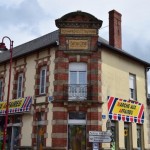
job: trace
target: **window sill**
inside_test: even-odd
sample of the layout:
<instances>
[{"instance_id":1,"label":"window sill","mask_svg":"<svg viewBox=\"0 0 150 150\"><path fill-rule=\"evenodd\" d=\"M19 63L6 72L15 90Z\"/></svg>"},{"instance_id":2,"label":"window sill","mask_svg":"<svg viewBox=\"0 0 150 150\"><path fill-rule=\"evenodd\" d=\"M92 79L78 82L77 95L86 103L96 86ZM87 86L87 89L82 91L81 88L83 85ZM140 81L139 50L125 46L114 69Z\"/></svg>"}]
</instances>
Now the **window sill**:
<instances>
[{"instance_id":1,"label":"window sill","mask_svg":"<svg viewBox=\"0 0 150 150\"><path fill-rule=\"evenodd\" d=\"M45 94L38 94L40 95L35 95L35 97L42 97L47 95Z\"/></svg>"}]
</instances>

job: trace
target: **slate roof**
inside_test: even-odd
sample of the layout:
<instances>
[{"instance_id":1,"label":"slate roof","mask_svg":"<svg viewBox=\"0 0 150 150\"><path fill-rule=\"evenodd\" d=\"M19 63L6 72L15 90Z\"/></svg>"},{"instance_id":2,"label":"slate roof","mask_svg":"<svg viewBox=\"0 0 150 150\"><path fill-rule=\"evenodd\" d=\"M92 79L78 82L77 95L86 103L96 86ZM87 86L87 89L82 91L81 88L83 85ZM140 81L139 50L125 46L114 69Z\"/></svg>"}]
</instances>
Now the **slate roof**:
<instances>
[{"instance_id":1,"label":"slate roof","mask_svg":"<svg viewBox=\"0 0 150 150\"><path fill-rule=\"evenodd\" d=\"M23 56L27 54L38 50L45 47L49 46L57 43L55 42L59 40L59 30L55 30L57 31L52 32L40 37L28 42L23 44L16 47L14 47L13 52L13 58L15 58ZM150 63L149 63L138 58L130 54L123 50L117 49L110 45L109 46L109 42L101 37L99 37L98 42L98 46L102 46L102 45L107 47L111 50L114 50L114 52L118 53L130 58L143 64L148 67L150 67ZM9 51L5 51L7 52L0 53L0 63L4 62L9 60L10 56L10 55Z\"/></svg>"},{"instance_id":2,"label":"slate roof","mask_svg":"<svg viewBox=\"0 0 150 150\"><path fill-rule=\"evenodd\" d=\"M48 46L54 44L57 40L58 42L58 30L57 30L53 32L52 32L38 38L23 44L13 48L13 58L14 58L25 55L27 54L35 51ZM7 51L0 54L0 63L6 61L10 58L10 54L9 51Z\"/></svg>"}]
</instances>

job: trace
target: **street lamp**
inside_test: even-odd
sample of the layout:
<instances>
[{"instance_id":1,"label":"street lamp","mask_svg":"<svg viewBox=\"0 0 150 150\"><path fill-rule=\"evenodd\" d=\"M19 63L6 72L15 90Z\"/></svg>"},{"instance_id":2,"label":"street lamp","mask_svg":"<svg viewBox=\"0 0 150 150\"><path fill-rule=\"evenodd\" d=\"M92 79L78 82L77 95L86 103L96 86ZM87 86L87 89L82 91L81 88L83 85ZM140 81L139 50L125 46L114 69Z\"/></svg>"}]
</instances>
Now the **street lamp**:
<instances>
[{"instance_id":1,"label":"street lamp","mask_svg":"<svg viewBox=\"0 0 150 150\"><path fill-rule=\"evenodd\" d=\"M9 104L10 90L11 75L12 63L12 58L13 46L13 42L9 37L5 36L2 38L2 43L0 43L0 51L7 51L8 50L5 45L4 40L6 37L10 42L10 59L9 74L8 89L7 94L7 98L6 109L5 114L6 112L5 117L4 132L3 133L3 143L2 150L5 150L6 139L7 131L8 118Z\"/></svg>"}]
</instances>

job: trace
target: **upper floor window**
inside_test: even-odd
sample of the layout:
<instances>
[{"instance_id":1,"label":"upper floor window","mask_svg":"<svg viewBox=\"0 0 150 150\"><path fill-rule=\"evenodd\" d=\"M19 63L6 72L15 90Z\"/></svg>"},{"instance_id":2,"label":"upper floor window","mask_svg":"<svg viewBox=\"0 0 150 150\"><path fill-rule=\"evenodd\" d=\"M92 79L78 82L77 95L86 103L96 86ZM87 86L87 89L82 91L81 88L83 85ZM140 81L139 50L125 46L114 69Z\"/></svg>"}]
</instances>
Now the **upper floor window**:
<instances>
[{"instance_id":1,"label":"upper floor window","mask_svg":"<svg viewBox=\"0 0 150 150\"><path fill-rule=\"evenodd\" d=\"M4 80L0 79L0 101L2 101L3 97L3 81Z\"/></svg>"},{"instance_id":2,"label":"upper floor window","mask_svg":"<svg viewBox=\"0 0 150 150\"><path fill-rule=\"evenodd\" d=\"M129 74L129 85L130 95L130 99L136 100L136 76L132 74Z\"/></svg>"},{"instance_id":3,"label":"upper floor window","mask_svg":"<svg viewBox=\"0 0 150 150\"><path fill-rule=\"evenodd\" d=\"M69 66L69 84L87 84L87 64L83 63L70 63Z\"/></svg>"},{"instance_id":4,"label":"upper floor window","mask_svg":"<svg viewBox=\"0 0 150 150\"><path fill-rule=\"evenodd\" d=\"M17 89L17 98L21 98L22 97L23 85L23 73L20 73L18 76Z\"/></svg>"},{"instance_id":5,"label":"upper floor window","mask_svg":"<svg viewBox=\"0 0 150 150\"><path fill-rule=\"evenodd\" d=\"M46 92L46 67L42 67L40 71L40 88L39 91L40 89L40 94L45 94Z\"/></svg>"},{"instance_id":6,"label":"upper floor window","mask_svg":"<svg viewBox=\"0 0 150 150\"><path fill-rule=\"evenodd\" d=\"M69 66L69 99L86 99L87 97L87 64L85 63L70 63Z\"/></svg>"}]
</instances>

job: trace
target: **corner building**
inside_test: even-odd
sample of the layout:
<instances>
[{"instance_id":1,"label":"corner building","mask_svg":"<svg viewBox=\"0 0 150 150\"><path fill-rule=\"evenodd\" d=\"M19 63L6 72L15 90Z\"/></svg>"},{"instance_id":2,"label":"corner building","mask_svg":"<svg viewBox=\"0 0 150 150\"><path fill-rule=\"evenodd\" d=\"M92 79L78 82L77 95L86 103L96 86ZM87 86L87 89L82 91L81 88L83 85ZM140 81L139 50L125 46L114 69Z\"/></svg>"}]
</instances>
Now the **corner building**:
<instances>
[{"instance_id":1,"label":"corner building","mask_svg":"<svg viewBox=\"0 0 150 150\"><path fill-rule=\"evenodd\" d=\"M109 12L109 42L99 36L99 30L102 25L102 21L88 13L80 11L72 12L65 15L55 21L58 30L23 44L14 48L13 53L13 68L11 88L11 95L9 111L9 116L7 132L9 135L7 142L7 147L12 150L24 148L42 150L47 149L54 150L92 150L92 142L89 142L89 131L107 131L106 125L108 120L111 120L111 130L113 134L112 143L99 143L99 149L111 150L111 145L117 150L150 150L150 141L149 132L150 134L149 107L147 104L147 72L150 64L131 55L122 49L121 18L121 14L114 10ZM1 102L0 112L1 132L3 135L3 127L5 116L5 107L7 91L9 60L9 53L5 52L0 55L0 87Z\"/></svg>"}]
</instances>

